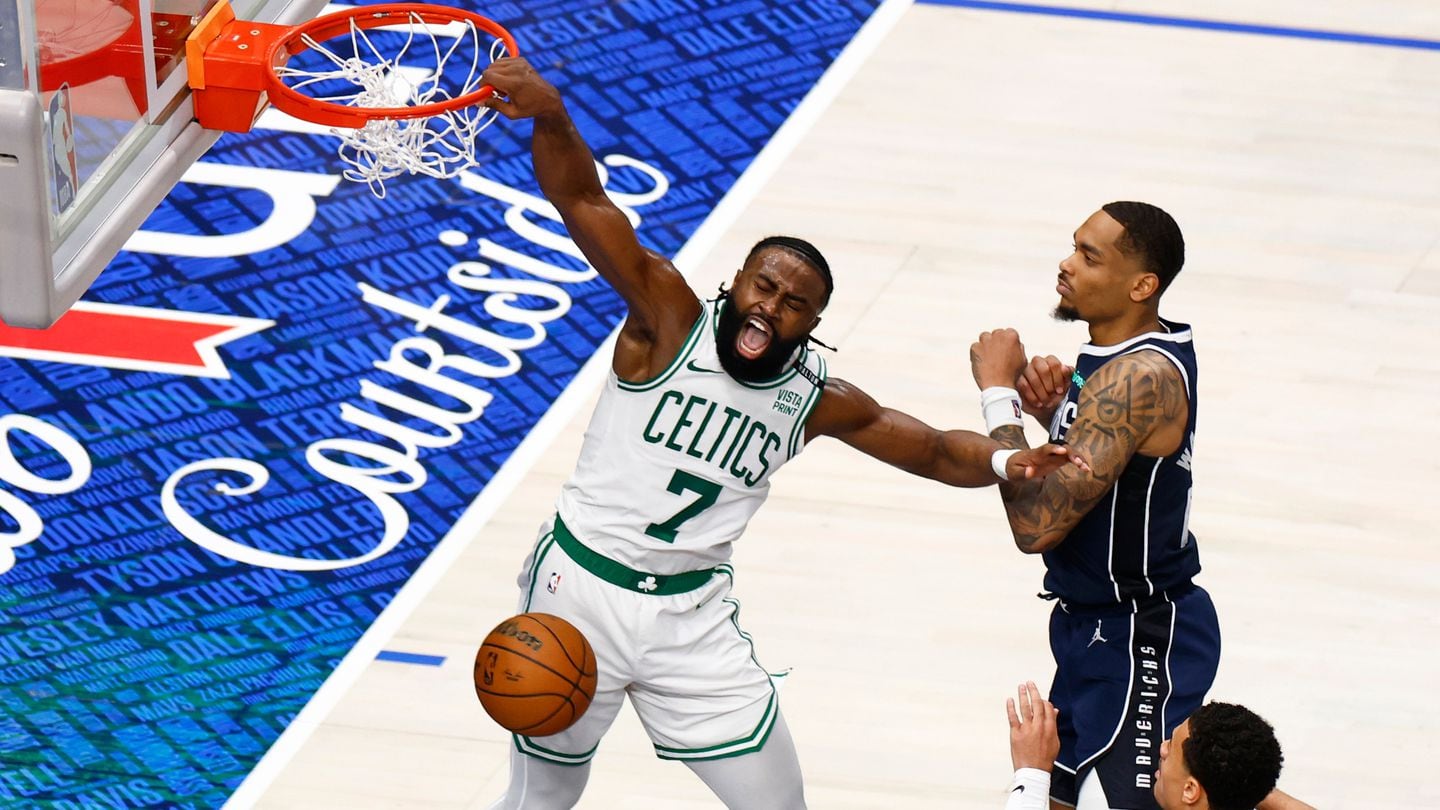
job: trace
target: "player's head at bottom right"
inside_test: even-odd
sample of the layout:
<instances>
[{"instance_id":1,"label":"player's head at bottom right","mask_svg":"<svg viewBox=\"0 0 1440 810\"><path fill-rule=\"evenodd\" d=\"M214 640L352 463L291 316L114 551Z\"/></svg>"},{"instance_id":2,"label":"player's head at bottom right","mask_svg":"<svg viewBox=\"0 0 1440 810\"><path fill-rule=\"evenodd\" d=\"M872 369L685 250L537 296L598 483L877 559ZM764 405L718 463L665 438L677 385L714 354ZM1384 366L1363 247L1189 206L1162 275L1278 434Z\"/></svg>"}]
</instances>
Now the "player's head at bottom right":
<instances>
[{"instance_id":1,"label":"player's head at bottom right","mask_svg":"<svg viewBox=\"0 0 1440 810\"><path fill-rule=\"evenodd\" d=\"M1164 810L1251 810L1275 788L1283 762L1280 746L1269 723L1244 706L1212 701L1191 714L1161 747L1161 759L1154 790L1157 801Z\"/></svg>"}]
</instances>

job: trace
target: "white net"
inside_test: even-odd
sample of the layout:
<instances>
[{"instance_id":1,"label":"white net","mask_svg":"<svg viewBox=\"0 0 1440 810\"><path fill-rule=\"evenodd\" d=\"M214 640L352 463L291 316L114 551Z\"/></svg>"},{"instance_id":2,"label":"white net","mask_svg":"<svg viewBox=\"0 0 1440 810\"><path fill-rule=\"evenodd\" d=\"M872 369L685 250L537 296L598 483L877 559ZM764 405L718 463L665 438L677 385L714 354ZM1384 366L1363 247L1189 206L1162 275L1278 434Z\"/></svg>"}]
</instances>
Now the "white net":
<instances>
[{"instance_id":1,"label":"white net","mask_svg":"<svg viewBox=\"0 0 1440 810\"><path fill-rule=\"evenodd\" d=\"M449 101L474 92L482 86L481 76L487 64L507 54L504 43L468 21L431 25L412 13L406 22L365 31L351 20L348 34L320 43L305 35L302 40L313 56L277 69L277 74L290 87L320 101L358 108L402 108ZM340 140L338 155L347 165L343 176L348 180L367 183L376 197L385 197L384 181L402 174L421 174L438 178L450 178L475 165L476 136L494 121L498 112L475 103L421 118L372 119L359 129L337 128L331 130Z\"/></svg>"}]
</instances>

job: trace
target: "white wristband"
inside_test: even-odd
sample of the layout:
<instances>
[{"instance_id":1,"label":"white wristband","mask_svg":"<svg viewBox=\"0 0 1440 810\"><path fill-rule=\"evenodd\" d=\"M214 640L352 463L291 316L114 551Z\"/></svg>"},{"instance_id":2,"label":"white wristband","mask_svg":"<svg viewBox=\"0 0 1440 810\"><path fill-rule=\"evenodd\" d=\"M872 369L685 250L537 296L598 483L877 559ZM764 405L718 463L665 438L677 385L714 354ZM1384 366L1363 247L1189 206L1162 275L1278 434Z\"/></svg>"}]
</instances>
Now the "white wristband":
<instances>
[{"instance_id":1,"label":"white wristband","mask_svg":"<svg viewBox=\"0 0 1440 810\"><path fill-rule=\"evenodd\" d=\"M1015 772L1005 810L1049 810L1050 772L1033 768L1021 768Z\"/></svg>"},{"instance_id":2,"label":"white wristband","mask_svg":"<svg viewBox=\"0 0 1440 810\"><path fill-rule=\"evenodd\" d=\"M1002 449L993 452L991 458L991 464L992 470L1001 480L1006 481L1011 480L1007 474L1007 463L1011 456L1021 452L1019 449Z\"/></svg>"},{"instance_id":3,"label":"white wristband","mask_svg":"<svg viewBox=\"0 0 1440 810\"><path fill-rule=\"evenodd\" d=\"M981 404L986 424L986 432L990 433L1002 426L1011 425L1023 427L1021 403L1018 392L1012 388L993 386L981 391Z\"/></svg>"}]
</instances>

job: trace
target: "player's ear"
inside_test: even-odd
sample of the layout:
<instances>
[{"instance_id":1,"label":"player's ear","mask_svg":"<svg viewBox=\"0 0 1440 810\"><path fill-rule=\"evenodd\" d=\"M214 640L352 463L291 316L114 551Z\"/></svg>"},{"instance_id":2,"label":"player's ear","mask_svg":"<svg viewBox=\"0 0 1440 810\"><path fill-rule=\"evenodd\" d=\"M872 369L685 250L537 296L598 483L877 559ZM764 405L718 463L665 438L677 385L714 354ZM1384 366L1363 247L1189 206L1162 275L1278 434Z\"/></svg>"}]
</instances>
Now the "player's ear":
<instances>
[{"instance_id":1,"label":"player's ear","mask_svg":"<svg viewBox=\"0 0 1440 810\"><path fill-rule=\"evenodd\" d=\"M1198 807L1205 799L1205 792L1203 786L1192 776L1187 776L1181 791L1181 796L1183 804L1187 807Z\"/></svg>"},{"instance_id":2,"label":"player's ear","mask_svg":"<svg viewBox=\"0 0 1440 810\"><path fill-rule=\"evenodd\" d=\"M1133 302L1141 303L1158 295L1160 288L1160 282L1158 276L1153 273L1144 273L1138 276L1131 289L1130 296Z\"/></svg>"}]
</instances>

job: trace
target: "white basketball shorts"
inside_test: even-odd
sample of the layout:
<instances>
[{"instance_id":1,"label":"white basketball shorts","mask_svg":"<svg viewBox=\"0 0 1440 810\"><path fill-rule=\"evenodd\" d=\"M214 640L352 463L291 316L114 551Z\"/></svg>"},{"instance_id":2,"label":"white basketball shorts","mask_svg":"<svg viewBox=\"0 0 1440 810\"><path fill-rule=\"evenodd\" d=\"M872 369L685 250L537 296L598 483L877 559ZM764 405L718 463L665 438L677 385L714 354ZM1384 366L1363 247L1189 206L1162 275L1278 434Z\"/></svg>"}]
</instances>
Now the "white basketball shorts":
<instances>
[{"instance_id":1,"label":"white basketball shorts","mask_svg":"<svg viewBox=\"0 0 1440 810\"><path fill-rule=\"evenodd\" d=\"M729 566L666 577L631 569L597 554L569 533L557 516L542 527L540 539L520 575L520 612L552 613L573 623L590 641L598 661L598 690L587 712L572 727L558 734L537 738L515 735L515 744L521 752L556 763L578 765L589 761L617 714L627 692L661 759L702 760L737 756L761 749L778 713L778 698L769 674L756 660L752 640L738 625L740 603L730 596L733 574Z\"/></svg>"}]
</instances>

